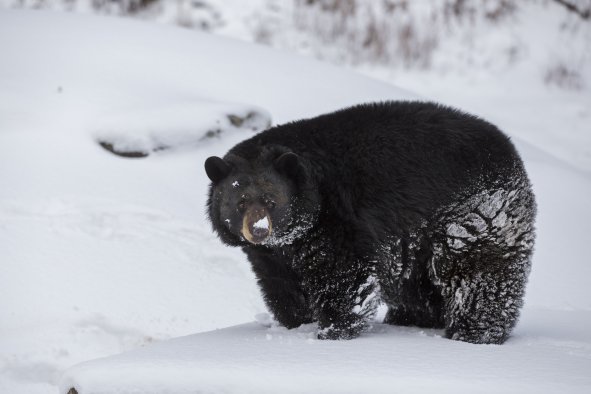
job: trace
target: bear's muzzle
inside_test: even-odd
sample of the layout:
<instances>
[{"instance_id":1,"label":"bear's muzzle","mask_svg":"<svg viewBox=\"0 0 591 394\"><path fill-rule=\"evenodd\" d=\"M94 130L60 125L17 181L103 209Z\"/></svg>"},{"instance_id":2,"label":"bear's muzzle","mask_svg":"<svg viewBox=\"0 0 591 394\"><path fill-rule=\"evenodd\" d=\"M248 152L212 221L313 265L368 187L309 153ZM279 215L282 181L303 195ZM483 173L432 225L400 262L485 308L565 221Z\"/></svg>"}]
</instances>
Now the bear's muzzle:
<instances>
[{"instance_id":1,"label":"bear's muzzle","mask_svg":"<svg viewBox=\"0 0 591 394\"><path fill-rule=\"evenodd\" d=\"M263 242L268 238L269 238L272 232L272 221L266 209L261 206L253 206L248 208L244 215L242 228L241 232L246 240L254 244L259 244Z\"/></svg>"}]
</instances>

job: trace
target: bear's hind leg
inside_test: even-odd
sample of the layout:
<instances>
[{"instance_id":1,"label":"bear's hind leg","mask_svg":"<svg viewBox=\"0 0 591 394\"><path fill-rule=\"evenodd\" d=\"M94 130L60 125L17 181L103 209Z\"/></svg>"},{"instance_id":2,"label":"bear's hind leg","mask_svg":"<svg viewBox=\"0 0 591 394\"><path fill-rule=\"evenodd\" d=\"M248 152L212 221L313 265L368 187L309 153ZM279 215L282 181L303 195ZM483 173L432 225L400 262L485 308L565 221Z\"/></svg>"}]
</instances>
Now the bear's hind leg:
<instances>
[{"instance_id":1,"label":"bear's hind leg","mask_svg":"<svg viewBox=\"0 0 591 394\"><path fill-rule=\"evenodd\" d=\"M478 273L470 278L464 278L454 277L449 285L444 288L443 293L445 300L445 322L447 338L479 344L502 344L509 336L517 321L523 301L526 275L523 271L518 270L513 272L509 271L502 274L495 272Z\"/></svg>"},{"instance_id":2,"label":"bear's hind leg","mask_svg":"<svg viewBox=\"0 0 591 394\"><path fill-rule=\"evenodd\" d=\"M485 183L489 184L490 190L468 195L444 211L439 221L440 228L432 235L435 242L433 246L434 255L431 261L431 275L442 289L444 301L446 332L448 338L474 343L501 344L507 339L516 323L523 300L526 282L530 270L534 236L535 202L527 178L519 164L506 179L502 177Z\"/></svg>"}]
</instances>

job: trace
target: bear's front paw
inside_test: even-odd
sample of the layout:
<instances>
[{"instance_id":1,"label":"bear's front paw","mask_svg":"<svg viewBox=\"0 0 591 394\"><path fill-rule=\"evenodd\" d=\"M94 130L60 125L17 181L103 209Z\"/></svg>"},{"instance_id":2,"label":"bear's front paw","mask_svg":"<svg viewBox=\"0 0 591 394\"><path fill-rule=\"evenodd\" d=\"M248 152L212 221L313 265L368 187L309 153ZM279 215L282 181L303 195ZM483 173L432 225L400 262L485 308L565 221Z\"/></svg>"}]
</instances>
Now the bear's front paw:
<instances>
[{"instance_id":1,"label":"bear's front paw","mask_svg":"<svg viewBox=\"0 0 591 394\"><path fill-rule=\"evenodd\" d=\"M320 329L318 333L318 339L323 340L346 340L353 339L359 336L363 328L363 324L356 324L348 326L335 326L334 324L327 327Z\"/></svg>"},{"instance_id":2,"label":"bear's front paw","mask_svg":"<svg viewBox=\"0 0 591 394\"><path fill-rule=\"evenodd\" d=\"M321 329L318 333L318 339L323 340L344 340L353 339L360 335L358 334L360 333L345 329L336 329L332 327L326 327L328 328Z\"/></svg>"},{"instance_id":3,"label":"bear's front paw","mask_svg":"<svg viewBox=\"0 0 591 394\"><path fill-rule=\"evenodd\" d=\"M509 336L509 330L506 330L502 327L489 327L487 328L463 329L454 329L448 328L445 333L445 337L449 339L477 344L503 344Z\"/></svg>"}]
</instances>

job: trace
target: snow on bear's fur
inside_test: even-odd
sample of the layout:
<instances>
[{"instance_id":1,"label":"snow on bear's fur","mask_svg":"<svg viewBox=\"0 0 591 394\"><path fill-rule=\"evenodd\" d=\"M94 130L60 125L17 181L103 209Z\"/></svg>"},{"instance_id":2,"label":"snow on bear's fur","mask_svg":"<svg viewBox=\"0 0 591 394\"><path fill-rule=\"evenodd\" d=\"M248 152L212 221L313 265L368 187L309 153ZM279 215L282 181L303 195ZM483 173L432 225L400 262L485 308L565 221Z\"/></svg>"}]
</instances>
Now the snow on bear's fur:
<instances>
[{"instance_id":1,"label":"snow on bear's fur","mask_svg":"<svg viewBox=\"0 0 591 394\"><path fill-rule=\"evenodd\" d=\"M535 200L522 163L512 143L496 127L476 117L437 104L418 102L386 102L361 105L313 118L271 128L233 147L223 158L209 157L204 166L212 182L207 209L214 229L224 243L241 247L249 258L268 307L280 323L289 328L317 320L320 339L349 339L358 336L373 316L380 301L389 305L385 323L445 328L446 337L474 343L504 343L516 323L524 295L534 240Z\"/></svg>"}]
</instances>

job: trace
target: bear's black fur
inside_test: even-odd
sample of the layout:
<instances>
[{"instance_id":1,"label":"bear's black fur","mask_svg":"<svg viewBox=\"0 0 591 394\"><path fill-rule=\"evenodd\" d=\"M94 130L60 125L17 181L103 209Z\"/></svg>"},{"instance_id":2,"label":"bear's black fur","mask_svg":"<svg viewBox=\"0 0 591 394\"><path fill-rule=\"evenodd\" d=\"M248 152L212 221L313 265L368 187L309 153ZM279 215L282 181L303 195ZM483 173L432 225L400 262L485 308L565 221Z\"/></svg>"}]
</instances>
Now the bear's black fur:
<instances>
[{"instance_id":1,"label":"bear's black fur","mask_svg":"<svg viewBox=\"0 0 591 394\"><path fill-rule=\"evenodd\" d=\"M274 127L234 146L223 159L211 156L206 162L206 171L212 182L207 208L214 229L226 244L242 247L251 263L266 302L276 319L288 328L315 321L319 322L319 339L347 339L357 337L375 313L379 301L389 306L386 323L445 328L446 337L474 343L504 343L516 323L523 298L534 240L535 201L523 164L510 140L494 126L478 118L441 105L419 102L387 102L361 105L313 118Z\"/></svg>"}]
</instances>

